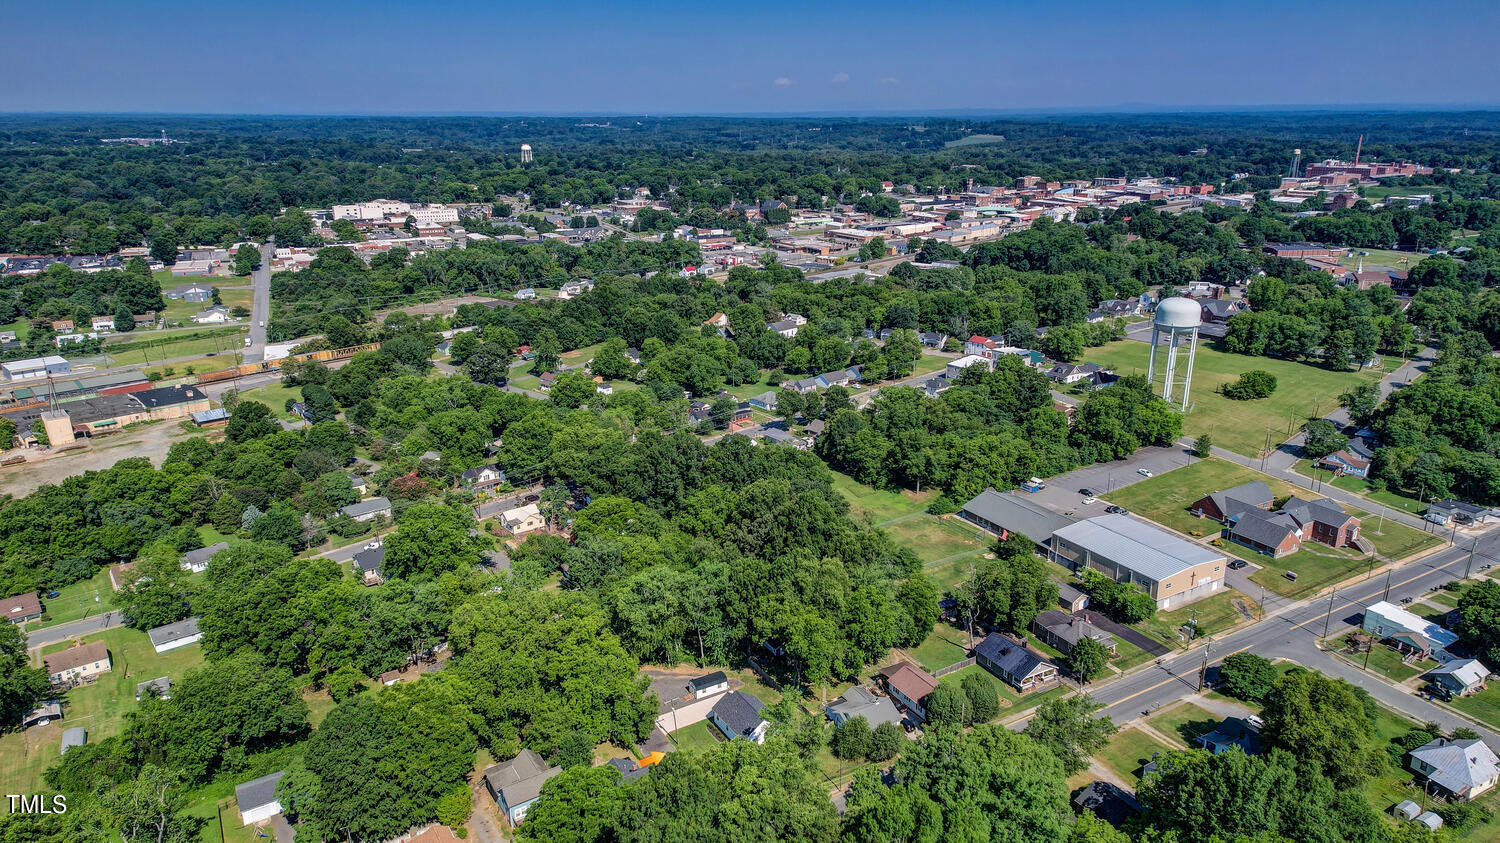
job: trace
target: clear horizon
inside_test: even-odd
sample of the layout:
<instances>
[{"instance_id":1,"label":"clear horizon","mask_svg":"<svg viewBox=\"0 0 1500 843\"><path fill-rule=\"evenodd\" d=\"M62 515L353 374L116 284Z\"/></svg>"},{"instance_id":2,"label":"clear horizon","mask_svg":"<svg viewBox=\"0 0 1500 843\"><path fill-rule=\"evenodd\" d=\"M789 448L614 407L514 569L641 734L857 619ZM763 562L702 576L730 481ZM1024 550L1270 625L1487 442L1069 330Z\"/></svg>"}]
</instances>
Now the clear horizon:
<instances>
[{"instance_id":1,"label":"clear horizon","mask_svg":"<svg viewBox=\"0 0 1500 843\"><path fill-rule=\"evenodd\" d=\"M62 4L25 4L9 0L6 19L14 36L0 62L10 83L0 94L0 112L297 116L639 115L688 116L915 115L949 113L1157 113L1252 110L1466 110L1500 108L1493 80L1500 77L1500 55L1489 42L1500 26L1500 4L1458 0L1413 26L1410 3L1269 0L1244 8L1170 0L1134 5L1101 2L942 4L916 10L885 0L806 7L778 2L725 9L675 2L623 5L586 1L557 9L510 3L359 3L335 0L312 7L286 2L204 4L157 0L126 6L93 0ZM63 33L66 37L25 37L27 33Z\"/></svg>"}]
</instances>

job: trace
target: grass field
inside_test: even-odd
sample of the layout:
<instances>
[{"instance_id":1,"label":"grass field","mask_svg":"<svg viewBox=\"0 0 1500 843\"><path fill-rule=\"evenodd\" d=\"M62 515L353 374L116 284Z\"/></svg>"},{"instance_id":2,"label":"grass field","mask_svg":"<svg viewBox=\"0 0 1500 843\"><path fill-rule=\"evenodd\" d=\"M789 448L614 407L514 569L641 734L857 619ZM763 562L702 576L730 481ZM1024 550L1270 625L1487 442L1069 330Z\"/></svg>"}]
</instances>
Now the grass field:
<instances>
[{"instance_id":1,"label":"grass field","mask_svg":"<svg viewBox=\"0 0 1500 843\"><path fill-rule=\"evenodd\" d=\"M1094 757L1110 769L1129 782L1138 782L1140 769L1158 753L1165 754L1176 749L1162 743L1155 738L1141 731L1127 727L1118 732L1103 749L1098 752Z\"/></svg>"},{"instance_id":2,"label":"grass field","mask_svg":"<svg viewBox=\"0 0 1500 843\"><path fill-rule=\"evenodd\" d=\"M190 317L213 305L213 302L189 302L181 300L166 299L167 306L162 312L162 316L168 323L191 324ZM233 284L248 283L249 279L245 279L213 279L210 283L221 288L220 299L222 304L231 308L240 307L251 309L253 305L253 289L222 289L223 284ZM173 279L179 283L187 283L179 279Z\"/></svg>"},{"instance_id":3,"label":"grass field","mask_svg":"<svg viewBox=\"0 0 1500 843\"><path fill-rule=\"evenodd\" d=\"M1500 684L1492 684L1484 690L1474 694L1454 700L1449 704L1461 711L1494 727L1500 723Z\"/></svg>"},{"instance_id":4,"label":"grass field","mask_svg":"<svg viewBox=\"0 0 1500 843\"><path fill-rule=\"evenodd\" d=\"M1189 437L1209 433L1215 445L1252 457L1264 447L1268 431L1273 445L1287 439L1307 418L1320 416L1337 405L1338 396L1362 381L1376 382L1382 373L1373 370L1337 372L1298 362L1225 353L1207 344L1199 344L1193 369L1192 408L1185 418L1184 431ZM1146 374L1150 344L1124 339L1086 352L1085 360L1107 366L1120 375ZM1278 377L1278 388L1271 397L1255 401L1233 401L1215 392L1216 388L1237 379L1241 373L1252 370L1264 370Z\"/></svg>"},{"instance_id":5,"label":"grass field","mask_svg":"<svg viewBox=\"0 0 1500 843\"><path fill-rule=\"evenodd\" d=\"M602 347L603 343L600 343L571 351L562 353L559 358L561 366L581 366L592 359Z\"/></svg>"},{"instance_id":6,"label":"grass field","mask_svg":"<svg viewBox=\"0 0 1500 843\"><path fill-rule=\"evenodd\" d=\"M213 351L219 356L207 360L217 361L219 357L229 357L241 350L247 327L222 329L204 329L215 331L211 336L186 337L174 339L171 333L152 338L147 346L123 351L114 351L107 344L104 349L113 365L128 365L145 366L161 364L166 360L194 356L204 356ZM178 365L179 370L185 365L192 365L192 362ZM132 343L141 341L131 338Z\"/></svg>"},{"instance_id":7,"label":"grass field","mask_svg":"<svg viewBox=\"0 0 1500 843\"><path fill-rule=\"evenodd\" d=\"M301 400L300 387L293 386L289 387L277 382L238 393L241 401L256 401L267 405L276 417L287 420L291 419L292 415L284 410L286 399Z\"/></svg>"},{"instance_id":8,"label":"grass field","mask_svg":"<svg viewBox=\"0 0 1500 843\"><path fill-rule=\"evenodd\" d=\"M886 523L883 527L898 544L912 548L926 564L970 553L984 551L993 541L975 527L965 527L962 522L951 519L944 519L925 513L918 513Z\"/></svg>"},{"instance_id":9,"label":"grass field","mask_svg":"<svg viewBox=\"0 0 1500 843\"><path fill-rule=\"evenodd\" d=\"M967 633L940 621L930 635L920 644L914 647L905 648L905 652L917 661L920 666L929 671L934 671L961 661L967 657Z\"/></svg>"},{"instance_id":10,"label":"grass field","mask_svg":"<svg viewBox=\"0 0 1500 843\"><path fill-rule=\"evenodd\" d=\"M1213 730L1224 719L1192 703L1184 702L1164 710L1147 718L1147 722L1158 731L1168 736L1176 738L1186 746L1194 746L1193 742L1196 738Z\"/></svg>"},{"instance_id":11,"label":"grass field","mask_svg":"<svg viewBox=\"0 0 1500 843\"><path fill-rule=\"evenodd\" d=\"M938 680L940 684L959 687L964 679L971 674L978 674L984 676L996 689L1000 703L999 719L1015 713L1016 708L1023 705L1023 698L1012 688L978 665L971 665L962 669L946 675ZM1024 706L1029 708L1030 704Z\"/></svg>"},{"instance_id":12,"label":"grass field","mask_svg":"<svg viewBox=\"0 0 1500 843\"><path fill-rule=\"evenodd\" d=\"M29 320L25 319L19 319L10 323L0 324L0 331L11 331L16 333L19 341L24 342L29 335L30 325Z\"/></svg>"},{"instance_id":13,"label":"grass field","mask_svg":"<svg viewBox=\"0 0 1500 843\"><path fill-rule=\"evenodd\" d=\"M202 662L201 647L192 645L158 655L153 651L146 633L126 628L117 628L85 637L86 642L101 640L107 643L112 661L112 671L101 675L94 684L73 688L64 695L64 719L45 726L0 735L0 782L20 789L15 792L39 792L44 789L40 776L45 769L57 760L62 730L76 726L86 727L91 743L118 733L124 714L135 707L135 686L140 682L166 675L177 682L188 669Z\"/></svg>"},{"instance_id":14,"label":"grass field","mask_svg":"<svg viewBox=\"0 0 1500 843\"><path fill-rule=\"evenodd\" d=\"M1368 249L1355 249L1355 255L1340 257L1340 264L1349 269L1357 269L1362 263L1365 269L1388 268L1402 270L1408 270L1427 257L1424 253L1370 248ZM1375 188L1366 188L1372 191L1380 191L1380 199L1391 193L1427 192L1421 189ZM1359 255L1360 251L1368 254Z\"/></svg>"},{"instance_id":15,"label":"grass field","mask_svg":"<svg viewBox=\"0 0 1500 843\"><path fill-rule=\"evenodd\" d=\"M1170 645L1179 645L1183 643L1177 631L1191 620L1196 622L1198 638L1220 633L1246 621L1233 605L1236 600L1242 602L1254 616L1259 616L1260 608L1255 601L1232 590L1224 590L1217 594L1191 603L1181 608L1170 611L1159 611L1149 620L1137 625L1138 629Z\"/></svg>"},{"instance_id":16,"label":"grass field","mask_svg":"<svg viewBox=\"0 0 1500 843\"><path fill-rule=\"evenodd\" d=\"M860 483L847 475L833 471L833 487L850 502L851 512L857 519L866 518L876 526L903 516L921 512L926 508L932 497L932 492L915 493L904 491L897 492L882 490Z\"/></svg>"},{"instance_id":17,"label":"grass field","mask_svg":"<svg viewBox=\"0 0 1500 843\"><path fill-rule=\"evenodd\" d=\"M60 588L58 598L42 598L44 611L48 619L44 624L49 626L76 620L111 610L110 600L113 593L107 567L89 579ZM42 624L33 621L26 629L41 628Z\"/></svg>"}]
</instances>

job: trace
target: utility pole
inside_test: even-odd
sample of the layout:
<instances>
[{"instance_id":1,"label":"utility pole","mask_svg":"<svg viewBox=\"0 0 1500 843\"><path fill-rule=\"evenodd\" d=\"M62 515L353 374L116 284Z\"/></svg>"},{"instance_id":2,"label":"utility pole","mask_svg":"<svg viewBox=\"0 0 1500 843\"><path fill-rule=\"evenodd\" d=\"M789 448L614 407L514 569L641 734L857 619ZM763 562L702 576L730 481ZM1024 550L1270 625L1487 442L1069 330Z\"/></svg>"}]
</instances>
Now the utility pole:
<instances>
[{"instance_id":1,"label":"utility pole","mask_svg":"<svg viewBox=\"0 0 1500 843\"><path fill-rule=\"evenodd\" d=\"M1464 579L1468 579L1470 575L1472 564L1477 546L1477 537L1475 537L1471 543L1471 548L1466 561L1466 565Z\"/></svg>"},{"instance_id":2,"label":"utility pole","mask_svg":"<svg viewBox=\"0 0 1500 843\"><path fill-rule=\"evenodd\" d=\"M1388 571L1386 584L1383 593L1382 600L1387 600L1389 596L1390 582L1392 571Z\"/></svg>"},{"instance_id":3,"label":"utility pole","mask_svg":"<svg viewBox=\"0 0 1500 843\"><path fill-rule=\"evenodd\" d=\"M1201 693L1204 689L1206 678L1206 672L1209 662L1209 655L1211 651L1212 641L1210 638L1206 644L1198 680L1197 692Z\"/></svg>"},{"instance_id":4,"label":"utility pole","mask_svg":"<svg viewBox=\"0 0 1500 843\"><path fill-rule=\"evenodd\" d=\"M1336 588L1330 595L1329 607L1325 616L1325 627L1322 638L1326 639L1331 621L1331 614L1336 596Z\"/></svg>"}]
</instances>

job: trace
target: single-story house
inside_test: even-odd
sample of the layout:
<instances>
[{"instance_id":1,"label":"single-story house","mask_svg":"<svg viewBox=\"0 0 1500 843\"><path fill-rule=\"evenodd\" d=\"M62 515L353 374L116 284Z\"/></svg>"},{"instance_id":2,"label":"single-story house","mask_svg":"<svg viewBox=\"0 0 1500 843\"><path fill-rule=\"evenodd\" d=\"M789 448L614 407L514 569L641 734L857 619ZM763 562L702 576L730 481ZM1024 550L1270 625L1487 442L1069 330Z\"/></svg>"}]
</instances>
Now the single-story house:
<instances>
[{"instance_id":1,"label":"single-story house","mask_svg":"<svg viewBox=\"0 0 1500 843\"><path fill-rule=\"evenodd\" d=\"M1447 659L1447 650L1459 640L1458 635L1436 623L1429 621L1386 601L1379 601L1366 608L1361 627L1381 640L1392 641L1402 652L1414 652L1429 658Z\"/></svg>"},{"instance_id":2,"label":"single-story house","mask_svg":"<svg viewBox=\"0 0 1500 843\"><path fill-rule=\"evenodd\" d=\"M1055 365L1045 373L1050 380L1065 384L1074 384L1086 379L1097 380L1100 376L1108 374L1108 370L1094 363L1071 364L1061 363Z\"/></svg>"},{"instance_id":3,"label":"single-story house","mask_svg":"<svg viewBox=\"0 0 1500 843\"><path fill-rule=\"evenodd\" d=\"M931 675L907 662L903 661L882 669L877 675L884 681L887 692L893 700L912 713L919 720L925 719L925 699L940 684Z\"/></svg>"},{"instance_id":4,"label":"single-story house","mask_svg":"<svg viewBox=\"0 0 1500 843\"><path fill-rule=\"evenodd\" d=\"M383 560L387 549L379 539L366 545L353 556L353 565L360 574L363 584L367 586L379 585L384 581Z\"/></svg>"},{"instance_id":5,"label":"single-story house","mask_svg":"<svg viewBox=\"0 0 1500 843\"><path fill-rule=\"evenodd\" d=\"M97 641L57 652L45 657L45 667L52 682L57 684L86 679L111 670L111 662L107 646L103 641Z\"/></svg>"},{"instance_id":6,"label":"single-story house","mask_svg":"<svg viewBox=\"0 0 1500 843\"><path fill-rule=\"evenodd\" d=\"M687 689L689 693L695 700L699 700L729 691L729 681L724 671L716 671L711 673L692 678L687 683Z\"/></svg>"},{"instance_id":7,"label":"single-story house","mask_svg":"<svg viewBox=\"0 0 1500 843\"><path fill-rule=\"evenodd\" d=\"M180 621L148 630L148 636L156 653L162 653L200 642L202 638L202 633L199 627L199 618L195 616Z\"/></svg>"},{"instance_id":8,"label":"single-story house","mask_svg":"<svg viewBox=\"0 0 1500 843\"><path fill-rule=\"evenodd\" d=\"M939 349L944 345L948 338L948 335L937 332L923 332L919 334L919 340L924 347Z\"/></svg>"},{"instance_id":9,"label":"single-story house","mask_svg":"<svg viewBox=\"0 0 1500 843\"><path fill-rule=\"evenodd\" d=\"M340 512L359 522L371 521L380 516L390 517L392 510L391 500L382 496L360 501L341 508Z\"/></svg>"},{"instance_id":10,"label":"single-story house","mask_svg":"<svg viewBox=\"0 0 1500 843\"><path fill-rule=\"evenodd\" d=\"M1325 471L1330 471L1337 475L1347 474L1351 477L1369 477L1371 461L1367 456L1360 455L1355 449L1342 449L1317 461L1317 466Z\"/></svg>"},{"instance_id":11,"label":"single-story house","mask_svg":"<svg viewBox=\"0 0 1500 843\"><path fill-rule=\"evenodd\" d=\"M957 380L965 371L974 366L978 366L983 370L993 369L993 360L987 357L975 354L967 354L946 364L944 375L950 380Z\"/></svg>"},{"instance_id":12,"label":"single-story house","mask_svg":"<svg viewBox=\"0 0 1500 843\"><path fill-rule=\"evenodd\" d=\"M167 292L167 298L193 303L200 303L212 300L212 285L194 283L179 286Z\"/></svg>"},{"instance_id":13,"label":"single-story house","mask_svg":"<svg viewBox=\"0 0 1500 843\"><path fill-rule=\"evenodd\" d=\"M836 370L817 375L814 379L822 389L834 386L848 386L854 379L849 370Z\"/></svg>"},{"instance_id":14,"label":"single-story house","mask_svg":"<svg viewBox=\"0 0 1500 843\"><path fill-rule=\"evenodd\" d=\"M770 724L762 715L764 704L757 698L743 691L735 691L725 694L713 707L709 713L709 718L729 739L746 739L758 744L763 743Z\"/></svg>"},{"instance_id":15,"label":"single-story house","mask_svg":"<svg viewBox=\"0 0 1500 843\"><path fill-rule=\"evenodd\" d=\"M546 521L542 515L536 503L530 503L501 513L501 522L503 527L514 535L521 535L545 527Z\"/></svg>"},{"instance_id":16,"label":"single-story house","mask_svg":"<svg viewBox=\"0 0 1500 843\"><path fill-rule=\"evenodd\" d=\"M1431 682L1456 697L1470 694L1484 689L1490 672L1486 666L1476 658L1454 659L1427 674Z\"/></svg>"},{"instance_id":17,"label":"single-story house","mask_svg":"<svg viewBox=\"0 0 1500 843\"><path fill-rule=\"evenodd\" d=\"M170 690L171 684L169 676L164 676L138 683L136 689L135 698L138 702L147 696L152 695L164 700L170 699Z\"/></svg>"},{"instance_id":18,"label":"single-story house","mask_svg":"<svg viewBox=\"0 0 1500 843\"><path fill-rule=\"evenodd\" d=\"M1059 604L1069 615L1087 608L1089 601L1088 595L1076 588L1066 583L1058 584L1059 592Z\"/></svg>"},{"instance_id":19,"label":"single-story house","mask_svg":"<svg viewBox=\"0 0 1500 843\"><path fill-rule=\"evenodd\" d=\"M35 592L26 592L0 601L0 615L12 623L19 624L40 618L43 613L39 597Z\"/></svg>"},{"instance_id":20,"label":"single-story house","mask_svg":"<svg viewBox=\"0 0 1500 843\"><path fill-rule=\"evenodd\" d=\"M789 339L794 338L800 327L798 323L792 320L782 320L777 322L767 323L766 329Z\"/></svg>"},{"instance_id":21,"label":"single-story house","mask_svg":"<svg viewBox=\"0 0 1500 843\"><path fill-rule=\"evenodd\" d=\"M513 827L518 826L524 821L528 808L538 799L543 783L563 772L561 767L549 767L537 753L529 749L523 749L517 756L507 761L487 768L484 773L486 785L502 812Z\"/></svg>"},{"instance_id":22,"label":"single-story house","mask_svg":"<svg viewBox=\"0 0 1500 843\"><path fill-rule=\"evenodd\" d=\"M767 428L762 431L761 439L766 443L776 445L790 445L801 450L807 450L811 447L809 442L803 438L795 436L787 431L775 428Z\"/></svg>"},{"instance_id":23,"label":"single-story house","mask_svg":"<svg viewBox=\"0 0 1500 843\"><path fill-rule=\"evenodd\" d=\"M242 825L247 826L263 822L281 813L282 809L276 795L276 787L286 771L278 771L237 785L235 789L236 802L241 815Z\"/></svg>"},{"instance_id":24,"label":"single-story house","mask_svg":"<svg viewBox=\"0 0 1500 843\"><path fill-rule=\"evenodd\" d=\"M52 325L53 331L59 333L69 333L73 332L75 326L73 320L53 320Z\"/></svg>"},{"instance_id":25,"label":"single-story house","mask_svg":"<svg viewBox=\"0 0 1500 843\"><path fill-rule=\"evenodd\" d=\"M752 407L771 412L775 411L778 394L777 391L768 391L758 394L750 398L748 402Z\"/></svg>"},{"instance_id":26,"label":"single-story house","mask_svg":"<svg viewBox=\"0 0 1500 843\"><path fill-rule=\"evenodd\" d=\"M538 390L544 392L549 391L555 383L558 373L555 371L542 372L539 378L539 383Z\"/></svg>"},{"instance_id":27,"label":"single-story house","mask_svg":"<svg viewBox=\"0 0 1500 843\"><path fill-rule=\"evenodd\" d=\"M475 468L465 469L461 474L461 478L466 485L474 489L482 489L497 485L505 481L505 473L492 464Z\"/></svg>"},{"instance_id":28,"label":"single-story house","mask_svg":"<svg viewBox=\"0 0 1500 843\"><path fill-rule=\"evenodd\" d=\"M96 332L107 331L112 331L114 328L114 317L110 316L94 316L91 320L91 330Z\"/></svg>"},{"instance_id":29,"label":"single-story house","mask_svg":"<svg viewBox=\"0 0 1500 843\"><path fill-rule=\"evenodd\" d=\"M180 560L180 564L183 570L187 570L196 573L201 573L207 570L211 558L220 551L227 550L229 546L227 542L218 542L209 546L190 551L183 555Z\"/></svg>"},{"instance_id":30,"label":"single-story house","mask_svg":"<svg viewBox=\"0 0 1500 843\"><path fill-rule=\"evenodd\" d=\"M840 725L850 719L863 716L872 728L888 722L899 725L904 717L889 697L875 695L862 686L856 685L844 693L842 697L827 706L827 714L835 725Z\"/></svg>"},{"instance_id":31,"label":"single-story house","mask_svg":"<svg viewBox=\"0 0 1500 843\"><path fill-rule=\"evenodd\" d=\"M1140 812L1141 806L1135 797L1129 792L1112 783L1103 781L1094 781L1074 795L1072 802L1075 810L1081 813L1086 810L1103 820L1117 826Z\"/></svg>"},{"instance_id":32,"label":"single-story house","mask_svg":"<svg viewBox=\"0 0 1500 843\"><path fill-rule=\"evenodd\" d=\"M1252 715L1244 718L1234 717L1227 718L1212 731L1195 739L1196 743L1213 754L1220 754L1236 746L1248 754L1257 754L1260 750L1260 735L1263 724L1259 717Z\"/></svg>"},{"instance_id":33,"label":"single-story house","mask_svg":"<svg viewBox=\"0 0 1500 843\"><path fill-rule=\"evenodd\" d=\"M189 320L202 324L209 324L222 323L231 321L231 313L229 308L224 306L213 306L191 316Z\"/></svg>"},{"instance_id":34,"label":"single-story house","mask_svg":"<svg viewBox=\"0 0 1500 843\"><path fill-rule=\"evenodd\" d=\"M649 773L652 765L647 765L636 761L623 758L610 758L605 763L613 767L620 773L620 783L629 783L643 777Z\"/></svg>"},{"instance_id":35,"label":"single-story house","mask_svg":"<svg viewBox=\"0 0 1500 843\"><path fill-rule=\"evenodd\" d=\"M72 727L63 732L60 745L60 754L64 755L72 748L86 745L88 734L86 729L82 727Z\"/></svg>"},{"instance_id":36,"label":"single-story house","mask_svg":"<svg viewBox=\"0 0 1500 843\"><path fill-rule=\"evenodd\" d=\"M1093 640L1104 646L1111 655L1117 651L1117 645L1114 636L1081 617L1054 610L1046 610L1039 613L1032 621L1031 628L1043 642L1066 654L1070 654L1078 642L1086 638Z\"/></svg>"},{"instance_id":37,"label":"single-story house","mask_svg":"<svg viewBox=\"0 0 1500 843\"><path fill-rule=\"evenodd\" d=\"M1045 655L1031 648L1023 642L1002 633L994 633L988 636L975 647L974 652L977 663L1016 689L1023 692L1057 679L1060 671L1057 665L1049 661Z\"/></svg>"},{"instance_id":38,"label":"single-story house","mask_svg":"<svg viewBox=\"0 0 1500 843\"><path fill-rule=\"evenodd\" d=\"M1453 740L1438 738L1410 752L1409 768L1452 798L1461 801L1469 801L1493 788L1500 777L1500 759L1481 739Z\"/></svg>"}]
</instances>

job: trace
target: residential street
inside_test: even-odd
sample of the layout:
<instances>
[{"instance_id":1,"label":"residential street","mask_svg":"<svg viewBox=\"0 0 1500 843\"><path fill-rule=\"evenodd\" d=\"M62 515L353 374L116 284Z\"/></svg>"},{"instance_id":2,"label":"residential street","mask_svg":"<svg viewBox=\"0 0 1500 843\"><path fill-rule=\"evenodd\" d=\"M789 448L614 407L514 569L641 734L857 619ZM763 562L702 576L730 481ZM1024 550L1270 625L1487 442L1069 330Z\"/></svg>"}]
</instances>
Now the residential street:
<instances>
[{"instance_id":1,"label":"residential street","mask_svg":"<svg viewBox=\"0 0 1500 843\"><path fill-rule=\"evenodd\" d=\"M254 291L249 336L251 342L244 350L244 363L258 363L263 360L267 338L266 326L270 319L270 283L271 265L275 251L274 243L268 240L262 247L262 257L260 266L253 272L252 277Z\"/></svg>"},{"instance_id":2,"label":"residential street","mask_svg":"<svg viewBox=\"0 0 1500 843\"><path fill-rule=\"evenodd\" d=\"M35 650L47 645L64 641L74 637L110 629L123 625L123 619L118 611L106 611L90 617L37 630L26 630L28 649Z\"/></svg>"}]
</instances>

